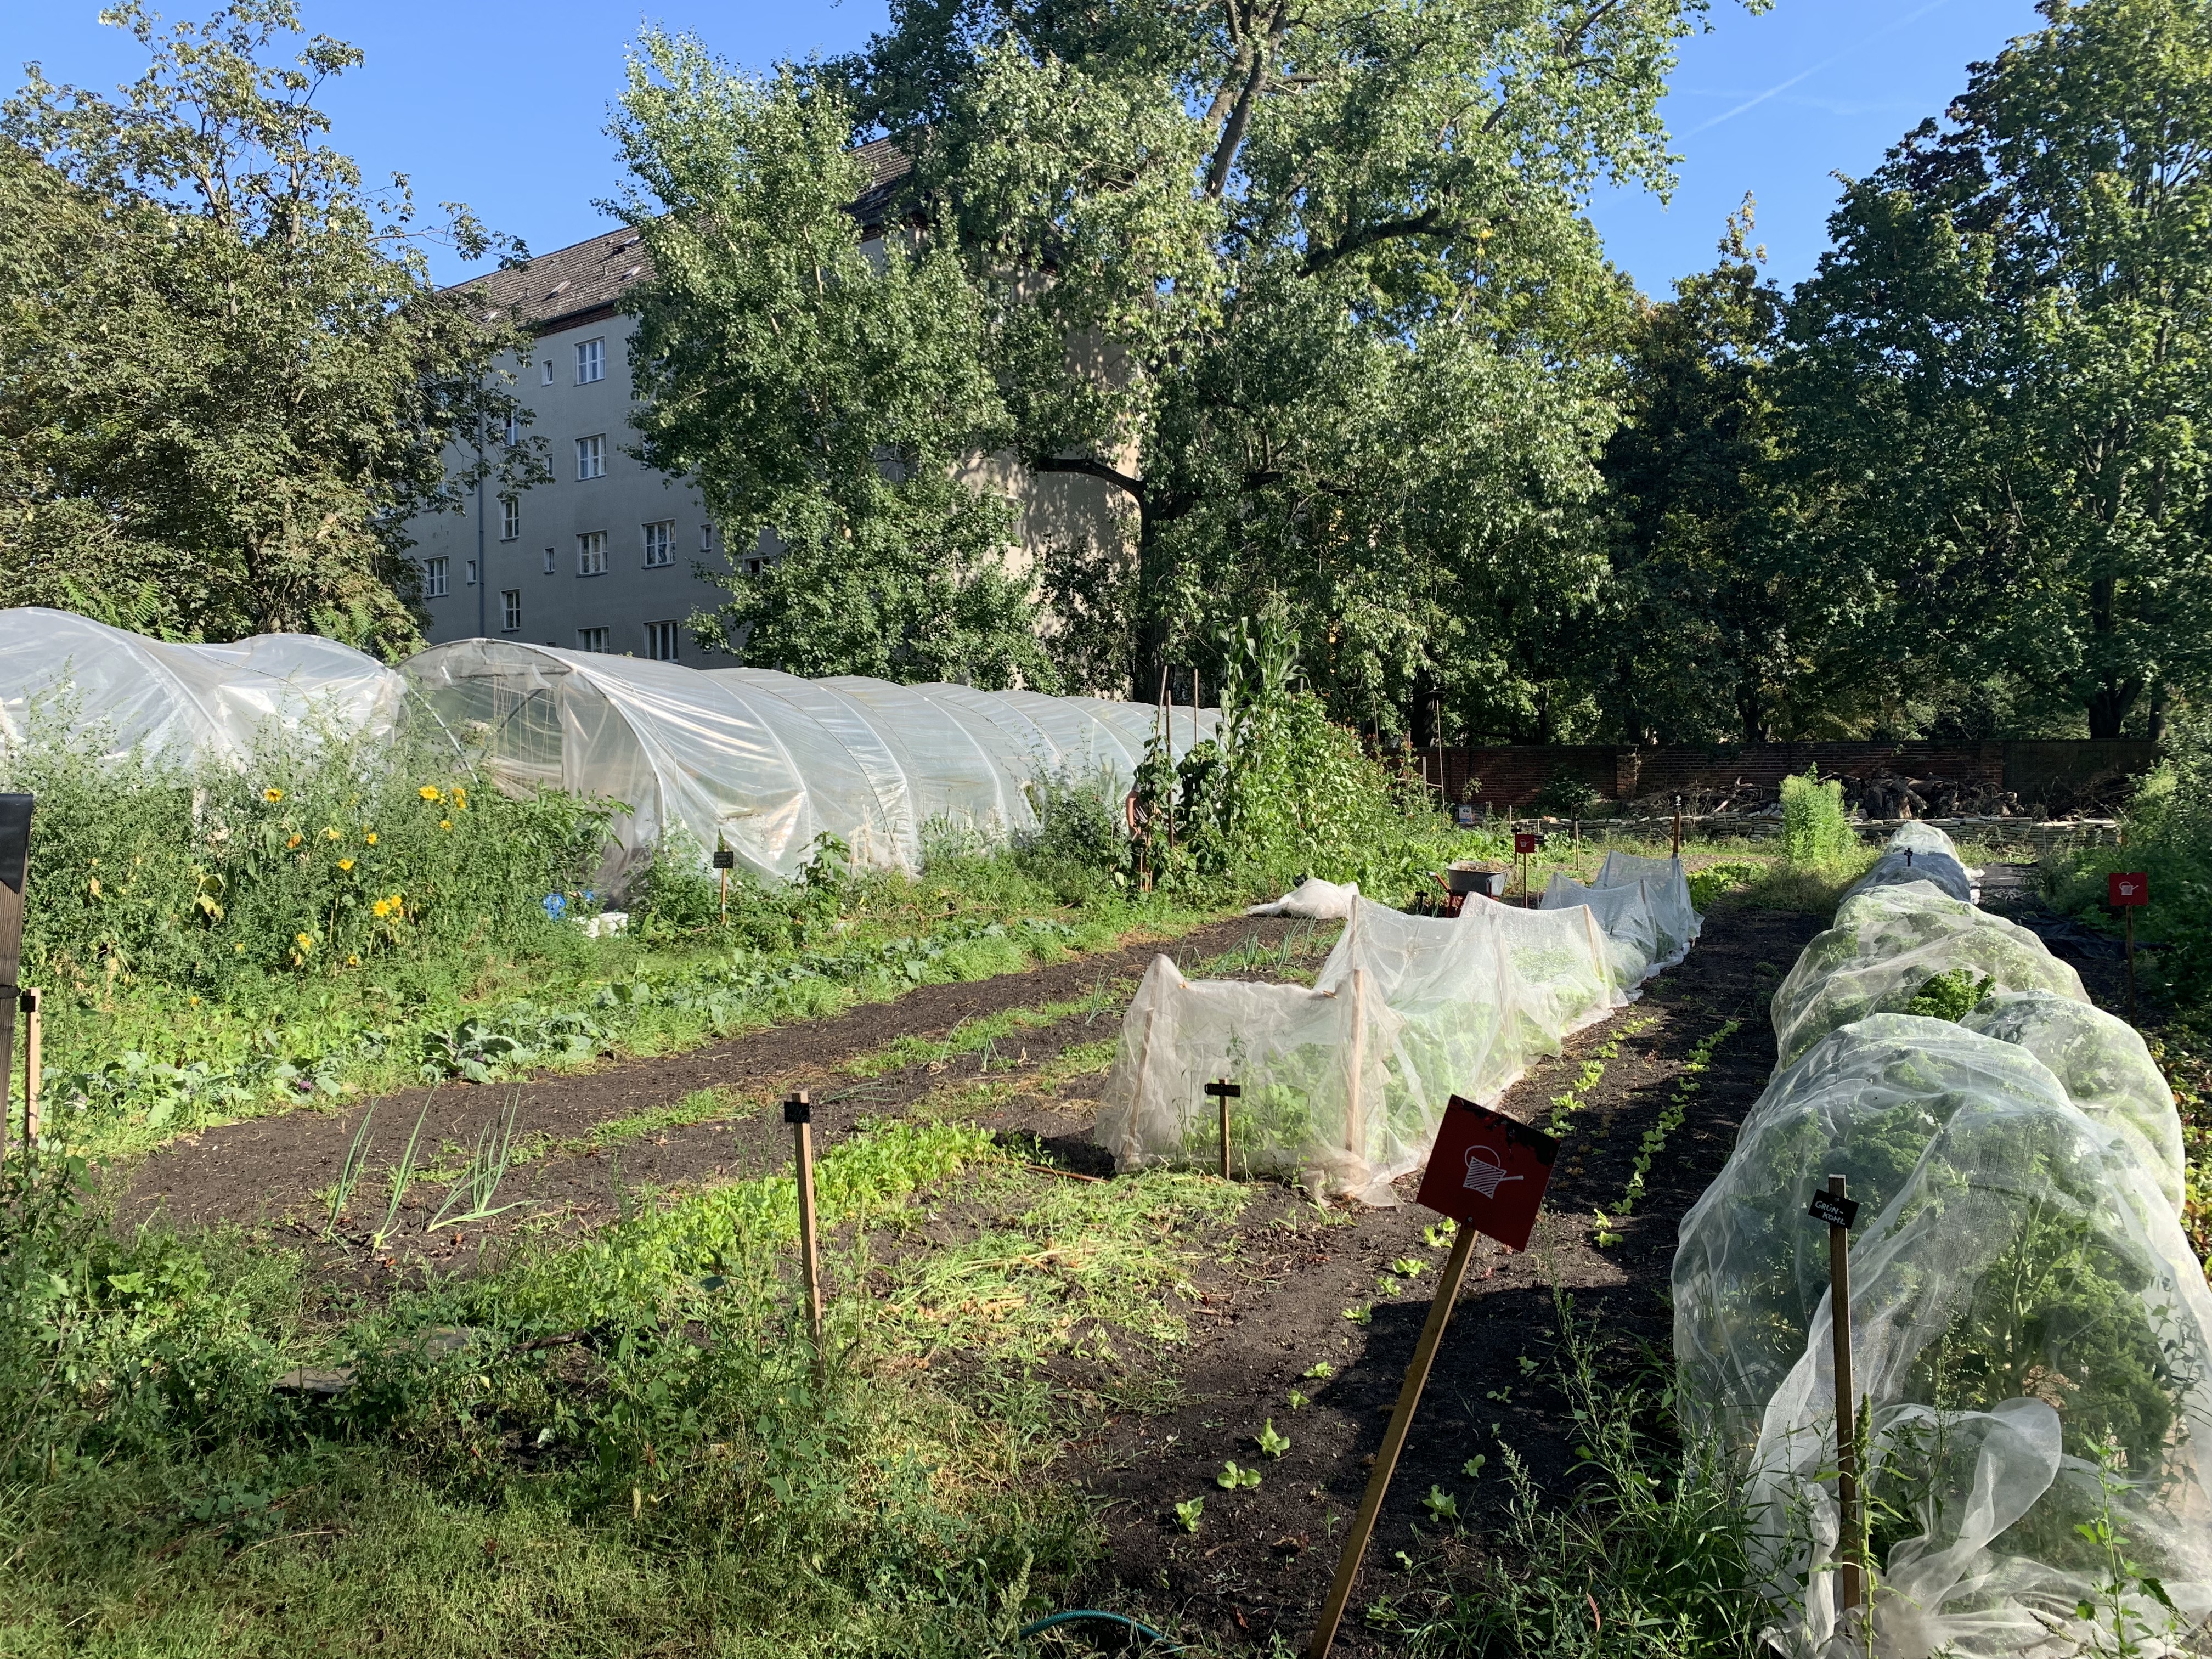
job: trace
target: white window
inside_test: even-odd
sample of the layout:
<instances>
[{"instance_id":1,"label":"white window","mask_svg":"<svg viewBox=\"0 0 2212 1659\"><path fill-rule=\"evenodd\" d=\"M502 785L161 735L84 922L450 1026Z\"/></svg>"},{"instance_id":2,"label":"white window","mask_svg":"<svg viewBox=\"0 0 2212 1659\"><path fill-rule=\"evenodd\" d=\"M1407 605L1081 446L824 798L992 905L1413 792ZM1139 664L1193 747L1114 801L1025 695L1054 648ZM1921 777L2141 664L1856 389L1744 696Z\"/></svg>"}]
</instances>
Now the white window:
<instances>
[{"instance_id":1,"label":"white window","mask_svg":"<svg viewBox=\"0 0 2212 1659\"><path fill-rule=\"evenodd\" d=\"M521 624L521 595L520 590L505 590L501 594L502 626L503 631L511 632L518 631Z\"/></svg>"},{"instance_id":2,"label":"white window","mask_svg":"<svg viewBox=\"0 0 2212 1659\"><path fill-rule=\"evenodd\" d=\"M647 658L653 660L675 661L678 658L678 624L673 621L649 622L645 624L646 652Z\"/></svg>"},{"instance_id":3,"label":"white window","mask_svg":"<svg viewBox=\"0 0 2212 1659\"><path fill-rule=\"evenodd\" d=\"M665 567L672 562L673 521L647 523L642 526L643 544L643 564L648 568Z\"/></svg>"},{"instance_id":4,"label":"white window","mask_svg":"<svg viewBox=\"0 0 2212 1659\"><path fill-rule=\"evenodd\" d=\"M504 442L510 449L519 445L521 434L521 428L519 412L511 410L506 417L504 424Z\"/></svg>"},{"instance_id":5,"label":"white window","mask_svg":"<svg viewBox=\"0 0 2212 1659\"><path fill-rule=\"evenodd\" d=\"M544 574L556 574L557 562L556 549L549 546L544 550L543 562Z\"/></svg>"},{"instance_id":6,"label":"white window","mask_svg":"<svg viewBox=\"0 0 2212 1659\"><path fill-rule=\"evenodd\" d=\"M608 647L608 629L604 627L580 629L577 630L577 649L586 652L606 653Z\"/></svg>"},{"instance_id":7,"label":"white window","mask_svg":"<svg viewBox=\"0 0 2212 1659\"><path fill-rule=\"evenodd\" d=\"M714 526L709 523L701 525L700 547L702 553L710 554L714 550L716 533Z\"/></svg>"},{"instance_id":8,"label":"white window","mask_svg":"<svg viewBox=\"0 0 2212 1659\"><path fill-rule=\"evenodd\" d=\"M605 379L605 342L603 338L593 338L578 343L575 349L576 361L576 383L580 385L596 382Z\"/></svg>"},{"instance_id":9,"label":"white window","mask_svg":"<svg viewBox=\"0 0 2212 1659\"><path fill-rule=\"evenodd\" d=\"M503 541L513 541L519 538L520 525L520 505L518 498L512 496L501 497L501 524L500 539Z\"/></svg>"},{"instance_id":10,"label":"white window","mask_svg":"<svg viewBox=\"0 0 2212 1659\"><path fill-rule=\"evenodd\" d=\"M424 593L426 598L439 598L446 596L449 591L449 558L440 556L424 561Z\"/></svg>"},{"instance_id":11,"label":"white window","mask_svg":"<svg viewBox=\"0 0 2212 1659\"><path fill-rule=\"evenodd\" d=\"M580 481L601 478L605 475L605 440L603 434L579 439L575 441L576 478Z\"/></svg>"},{"instance_id":12,"label":"white window","mask_svg":"<svg viewBox=\"0 0 2212 1659\"><path fill-rule=\"evenodd\" d=\"M578 538L578 573L580 576L594 576L605 574L607 568L607 532L601 532L580 534Z\"/></svg>"},{"instance_id":13,"label":"white window","mask_svg":"<svg viewBox=\"0 0 2212 1659\"><path fill-rule=\"evenodd\" d=\"M541 363L541 384L544 386L551 386L555 380L555 367L550 356Z\"/></svg>"},{"instance_id":14,"label":"white window","mask_svg":"<svg viewBox=\"0 0 2212 1659\"><path fill-rule=\"evenodd\" d=\"M477 566L476 561L471 560L465 564L465 583L471 586L475 585L477 580Z\"/></svg>"}]
</instances>

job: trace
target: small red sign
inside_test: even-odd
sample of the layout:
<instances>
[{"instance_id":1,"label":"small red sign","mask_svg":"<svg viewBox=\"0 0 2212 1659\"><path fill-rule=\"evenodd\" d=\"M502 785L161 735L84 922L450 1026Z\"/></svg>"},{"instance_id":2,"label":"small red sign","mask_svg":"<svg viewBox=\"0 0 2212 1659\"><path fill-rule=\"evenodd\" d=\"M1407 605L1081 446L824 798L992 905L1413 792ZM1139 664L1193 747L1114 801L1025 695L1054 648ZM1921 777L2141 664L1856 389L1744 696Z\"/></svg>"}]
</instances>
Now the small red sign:
<instances>
[{"instance_id":1,"label":"small red sign","mask_svg":"<svg viewBox=\"0 0 2212 1659\"><path fill-rule=\"evenodd\" d=\"M1559 1142L1548 1134L1454 1096L1449 1103L1416 1201L1421 1205L1471 1226L1516 1250L1526 1249L1555 1160Z\"/></svg>"},{"instance_id":2,"label":"small red sign","mask_svg":"<svg viewBox=\"0 0 2212 1659\"><path fill-rule=\"evenodd\" d=\"M1539 834L1533 832L1516 832L1514 836L1514 850L1516 855L1526 855L1536 854L1539 849L1541 839Z\"/></svg>"},{"instance_id":3,"label":"small red sign","mask_svg":"<svg viewBox=\"0 0 2212 1659\"><path fill-rule=\"evenodd\" d=\"M2148 904L2148 890L2147 875L2142 872L2115 872L2108 874L2108 905L2112 908L2142 907Z\"/></svg>"}]
</instances>

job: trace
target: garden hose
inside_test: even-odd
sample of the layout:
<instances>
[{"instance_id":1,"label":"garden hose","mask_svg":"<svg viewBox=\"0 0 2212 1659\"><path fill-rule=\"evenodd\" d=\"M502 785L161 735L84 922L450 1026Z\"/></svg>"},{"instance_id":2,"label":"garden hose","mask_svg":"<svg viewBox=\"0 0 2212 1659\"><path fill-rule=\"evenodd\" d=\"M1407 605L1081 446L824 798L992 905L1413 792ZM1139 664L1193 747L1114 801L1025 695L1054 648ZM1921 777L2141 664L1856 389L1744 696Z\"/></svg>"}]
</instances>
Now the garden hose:
<instances>
[{"instance_id":1,"label":"garden hose","mask_svg":"<svg viewBox=\"0 0 2212 1659\"><path fill-rule=\"evenodd\" d=\"M1182 1645L1172 1642L1162 1633L1139 1621L1118 1613L1101 1610L1079 1609L1059 1613L1036 1621L1021 1629L1018 1638L1028 1638L1061 1625L1086 1622L1100 1622L1121 1626L1150 1638L1170 1653L1179 1653L1184 1650Z\"/></svg>"}]
</instances>

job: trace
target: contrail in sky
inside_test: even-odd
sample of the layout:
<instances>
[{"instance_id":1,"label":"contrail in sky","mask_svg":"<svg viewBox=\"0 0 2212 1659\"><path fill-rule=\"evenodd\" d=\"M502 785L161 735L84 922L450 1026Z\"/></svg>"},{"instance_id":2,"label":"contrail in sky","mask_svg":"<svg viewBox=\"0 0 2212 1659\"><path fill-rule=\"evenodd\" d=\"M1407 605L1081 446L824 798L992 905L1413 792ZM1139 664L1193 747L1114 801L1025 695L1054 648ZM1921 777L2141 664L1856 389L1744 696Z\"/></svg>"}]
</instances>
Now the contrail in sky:
<instances>
[{"instance_id":1,"label":"contrail in sky","mask_svg":"<svg viewBox=\"0 0 2212 1659\"><path fill-rule=\"evenodd\" d=\"M1867 46L1905 27L1947 3L1947 0L1929 0L1928 3L1783 82L1688 131L1682 137L1692 137L1740 114L1778 94Z\"/></svg>"}]
</instances>

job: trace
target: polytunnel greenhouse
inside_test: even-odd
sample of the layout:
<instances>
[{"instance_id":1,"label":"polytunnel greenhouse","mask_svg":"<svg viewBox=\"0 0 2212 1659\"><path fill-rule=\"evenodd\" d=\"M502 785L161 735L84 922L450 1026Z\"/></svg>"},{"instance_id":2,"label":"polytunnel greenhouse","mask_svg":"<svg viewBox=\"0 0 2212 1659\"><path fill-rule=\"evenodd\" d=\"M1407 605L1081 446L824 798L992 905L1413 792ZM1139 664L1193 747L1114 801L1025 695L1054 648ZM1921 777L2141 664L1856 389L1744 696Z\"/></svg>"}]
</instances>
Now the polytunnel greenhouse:
<instances>
[{"instance_id":1,"label":"polytunnel greenhouse","mask_svg":"<svg viewBox=\"0 0 2212 1659\"><path fill-rule=\"evenodd\" d=\"M405 699L401 676L359 651L313 634L265 635L222 645L167 643L61 611L28 606L0 611L0 740L21 743L40 720L97 734L113 759L137 749L154 758L185 765L208 761L236 763L268 734L270 723L350 730L390 729Z\"/></svg>"},{"instance_id":2,"label":"polytunnel greenhouse","mask_svg":"<svg viewBox=\"0 0 2212 1659\"><path fill-rule=\"evenodd\" d=\"M471 639L429 647L401 670L462 748L502 787L554 787L623 802L602 881L617 890L673 831L683 830L702 849L727 847L739 866L771 880L796 877L825 834L844 843L857 865L919 872L923 835L937 825L996 841L1037 827L1032 787L1040 779L1065 779L1118 804L1161 718L1150 706L941 684L910 686L852 676L811 680L762 669L696 670L672 663ZM1214 731L1216 711L1179 710L1167 721L1175 755Z\"/></svg>"}]
</instances>

